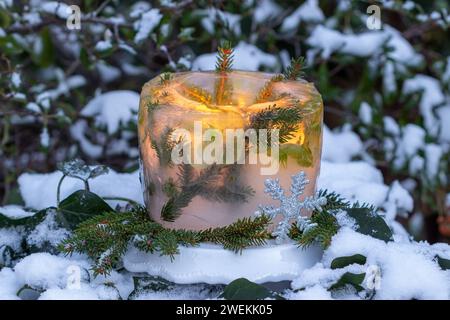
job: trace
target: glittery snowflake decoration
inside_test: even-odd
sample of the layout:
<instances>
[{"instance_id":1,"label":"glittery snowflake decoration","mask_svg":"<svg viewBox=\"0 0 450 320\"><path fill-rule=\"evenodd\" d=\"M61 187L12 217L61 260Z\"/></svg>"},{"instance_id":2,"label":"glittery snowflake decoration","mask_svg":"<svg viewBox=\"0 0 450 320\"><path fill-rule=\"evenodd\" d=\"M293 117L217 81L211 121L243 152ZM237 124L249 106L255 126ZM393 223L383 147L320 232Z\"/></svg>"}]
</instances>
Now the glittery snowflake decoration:
<instances>
[{"instance_id":1,"label":"glittery snowflake decoration","mask_svg":"<svg viewBox=\"0 0 450 320\"><path fill-rule=\"evenodd\" d=\"M324 197L312 196L306 197L301 201L298 197L303 194L305 187L309 182L305 173L302 171L297 174L292 176L292 183L290 188L291 194L290 196L286 196L284 191L280 184L278 179L266 179L265 184L265 193L269 194L274 200L279 200L281 204L279 207L269 206L264 206L260 205L258 211L255 212L256 215L260 215L264 214L273 219L280 214L284 218L279 222L273 233L276 238L277 243L280 243L287 239L291 225L291 222L296 221L299 229L303 231L311 227L310 224L309 218L302 216L302 210L321 210L321 206L326 205L326 198Z\"/></svg>"}]
</instances>

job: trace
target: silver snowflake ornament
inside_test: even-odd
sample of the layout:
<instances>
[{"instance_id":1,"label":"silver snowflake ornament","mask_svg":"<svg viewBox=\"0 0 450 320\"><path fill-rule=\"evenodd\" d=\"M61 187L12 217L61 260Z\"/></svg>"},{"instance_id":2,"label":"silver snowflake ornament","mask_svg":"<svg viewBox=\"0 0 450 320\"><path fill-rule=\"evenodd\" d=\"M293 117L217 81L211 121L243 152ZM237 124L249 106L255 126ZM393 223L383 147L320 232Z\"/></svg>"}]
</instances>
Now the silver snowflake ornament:
<instances>
[{"instance_id":1,"label":"silver snowflake ornament","mask_svg":"<svg viewBox=\"0 0 450 320\"><path fill-rule=\"evenodd\" d=\"M264 192L270 195L272 199L280 201L280 207L268 206L262 206L261 204L255 214L260 215L264 214L273 219L279 215L282 216L282 220L278 224L273 233L276 238L277 243L281 243L288 238L288 234L291 226L291 222L295 221L302 232L312 226L308 218L302 215L302 210L321 210L321 206L326 205L326 198L324 197L312 196L306 197L302 200L299 199L309 181L306 177L305 173L302 171L297 174L292 176L292 183L290 189L291 193L290 196L286 196L282 187L280 186L279 179L266 179Z\"/></svg>"}]
</instances>

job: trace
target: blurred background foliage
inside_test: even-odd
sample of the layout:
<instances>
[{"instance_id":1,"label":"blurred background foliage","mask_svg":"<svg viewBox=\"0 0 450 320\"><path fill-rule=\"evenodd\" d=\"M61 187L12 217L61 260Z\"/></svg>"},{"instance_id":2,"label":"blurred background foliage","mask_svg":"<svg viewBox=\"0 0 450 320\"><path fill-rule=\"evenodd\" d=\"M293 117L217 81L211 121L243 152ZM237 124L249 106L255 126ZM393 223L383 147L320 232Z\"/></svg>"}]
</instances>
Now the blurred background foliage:
<instances>
[{"instance_id":1,"label":"blurred background foliage","mask_svg":"<svg viewBox=\"0 0 450 320\"><path fill-rule=\"evenodd\" d=\"M110 130L94 116L81 110L97 95L114 90L129 90L139 93L144 82L164 71L184 71L198 64L202 55L215 52L220 39L227 39L234 43L247 45L246 50L256 50L256 69L278 73L293 56L306 56L308 64L306 79L314 82L323 96L325 108L325 122L329 128L339 130L346 125L358 133L365 151L354 157L374 163L382 172L387 183L400 180L415 197L415 213L426 223L414 231L416 237L436 241L445 239L438 233L437 214L448 214L447 202L449 191L449 141L442 133L450 123L439 120L449 119L450 61L449 3L445 0L429 1L277 1L273 0L217 1L164 0L156 1L125 1L111 0L63 1L1 0L0 8L0 205L21 203L17 179L22 172L53 172L58 162L77 157L91 164L101 163L120 171L133 171L139 167L135 121L122 121L118 130ZM413 63L405 50L399 50L395 55L387 40L381 47L364 54L334 48L327 54L323 51L328 42L314 32L319 24L342 35L368 33L366 8L372 4L380 4L383 29L392 27L413 49L418 61ZM396 151L407 141L405 128L414 128L423 133L424 143L405 156ZM66 5L78 5L81 10L81 30L68 30ZM440 151L435 171L431 176L427 170L427 145L438 146ZM432 111L436 121L436 131L427 122L424 108L428 100L433 100ZM404 90L407 79L418 79L412 84L419 89ZM302 16L298 9L306 5L311 6L310 14ZM400 218L406 226L411 226L411 216ZM324 15L313 14L316 2ZM428 77L421 88L419 74ZM362 41L360 47L370 45ZM422 99L428 93L427 101Z\"/></svg>"}]
</instances>

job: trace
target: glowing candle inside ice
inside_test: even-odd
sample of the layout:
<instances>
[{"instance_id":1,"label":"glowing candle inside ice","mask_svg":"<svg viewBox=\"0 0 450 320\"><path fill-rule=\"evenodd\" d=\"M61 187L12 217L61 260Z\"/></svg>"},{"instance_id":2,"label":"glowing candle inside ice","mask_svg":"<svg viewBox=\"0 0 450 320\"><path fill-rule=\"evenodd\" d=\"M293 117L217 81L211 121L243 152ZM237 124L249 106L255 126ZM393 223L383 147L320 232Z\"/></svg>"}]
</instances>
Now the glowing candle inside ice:
<instances>
[{"instance_id":1,"label":"glowing candle inside ice","mask_svg":"<svg viewBox=\"0 0 450 320\"><path fill-rule=\"evenodd\" d=\"M264 180L278 178L286 191L289 187L292 175L304 170L310 182L303 195L307 196L313 194L320 165L323 105L319 94L312 84L302 81L285 80L271 74L254 72L230 71L225 75L215 72L195 72L164 74L148 82L142 89L139 116L139 133L141 157L141 170L145 201L151 217L169 227L197 230L228 225L240 218L253 215L259 204L275 203L264 192Z\"/></svg>"}]
</instances>

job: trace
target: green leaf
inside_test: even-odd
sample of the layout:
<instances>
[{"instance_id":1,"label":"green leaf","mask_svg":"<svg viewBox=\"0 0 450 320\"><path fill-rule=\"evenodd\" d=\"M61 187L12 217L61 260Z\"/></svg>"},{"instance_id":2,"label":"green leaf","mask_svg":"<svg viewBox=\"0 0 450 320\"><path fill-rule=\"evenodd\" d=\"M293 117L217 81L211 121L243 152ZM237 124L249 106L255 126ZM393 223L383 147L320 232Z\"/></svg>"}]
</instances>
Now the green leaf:
<instances>
[{"instance_id":1,"label":"green leaf","mask_svg":"<svg viewBox=\"0 0 450 320\"><path fill-rule=\"evenodd\" d=\"M336 269L343 268L349 265L353 264L357 264L364 265L366 262L366 257L360 254L356 254L351 256L338 257L334 259L331 263L331 269Z\"/></svg>"},{"instance_id":2,"label":"green leaf","mask_svg":"<svg viewBox=\"0 0 450 320\"><path fill-rule=\"evenodd\" d=\"M387 242L391 240L393 235L391 230L383 218L379 215L375 213L369 208L362 207L364 208L352 208L346 209L347 214L356 221L357 225L356 231L361 233Z\"/></svg>"},{"instance_id":3,"label":"green leaf","mask_svg":"<svg viewBox=\"0 0 450 320\"><path fill-rule=\"evenodd\" d=\"M34 62L41 67L48 67L54 62L55 58L54 46L53 45L50 32L48 28L46 28L41 31L40 39L41 43L41 51L34 55Z\"/></svg>"},{"instance_id":4,"label":"green leaf","mask_svg":"<svg viewBox=\"0 0 450 320\"><path fill-rule=\"evenodd\" d=\"M12 20L10 15L6 9L0 9L0 27L2 28L6 28L10 25Z\"/></svg>"},{"instance_id":5,"label":"green leaf","mask_svg":"<svg viewBox=\"0 0 450 320\"><path fill-rule=\"evenodd\" d=\"M113 210L103 199L94 193L86 190L77 190L61 202L58 209L59 213L56 218L66 227L73 229L80 223L96 215Z\"/></svg>"},{"instance_id":6,"label":"green leaf","mask_svg":"<svg viewBox=\"0 0 450 320\"><path fill-rule=\"evenodd\" d=\"M441 268L441 269L445 270L449 270L450 268L450 260L448 259L441 258L440 256L436 256L438 264Z\"/></svg>"},{"instance_id":7,"label":"green leaf","mask_svg":"<svg viewBox=\"0 0 450 320\"><path fill-rule=\"evenodd\" d=\"M240 278L233 281L226 286L223 292L220 297L221 297L227 300L260 300L268 298L272 298L283 299L279 296L274 294L266 288L258 284L252 282L244 278Z\"/></svg>"},{"instance_id":8,"label":"green leaf","mask_svg":"<svg viewBox=\"0 0 450 320\"><path fill-rule=\"evenodd\" d=\"M10 218L4 215L0 212L0 228L7 228L12 227L23 226L27 228L33 228L38 224L43 221L47 213L47 210L52 208L48 208L38 212L32 216L16 219Z\"/></svg>"},{"instance_id":9,"label":"green leaf","mask_svg":"<svg viewBox=\"0 0 450 320\"><path fill-rule=\"evenodd\" d=\"M350 285L354 287L358 292L364 290L364 289L361 285L364 280L365 276L365 273L358 274L347 272L342 275L342 276L337 282L330 287L330 290L335 290L340 289L348 285Z\"/></svg>"}]
</instances>

